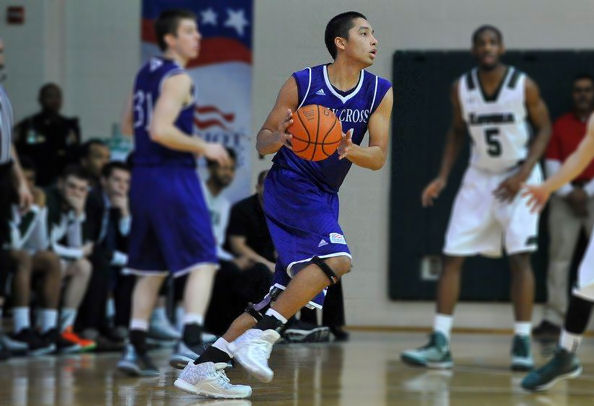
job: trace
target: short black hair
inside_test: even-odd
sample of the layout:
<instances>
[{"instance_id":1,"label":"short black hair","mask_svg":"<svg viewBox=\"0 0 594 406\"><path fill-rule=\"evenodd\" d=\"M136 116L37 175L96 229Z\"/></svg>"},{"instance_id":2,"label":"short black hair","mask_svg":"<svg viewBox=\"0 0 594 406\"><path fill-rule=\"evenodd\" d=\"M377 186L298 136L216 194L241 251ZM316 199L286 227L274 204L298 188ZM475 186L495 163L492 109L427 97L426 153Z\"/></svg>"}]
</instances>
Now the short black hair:
<instances>
[{"instance_id":1,"label":"short black hair","mask_svg":"<svg viewBox=\"0 0 594 406\"><path fill-rule=\"evenodd\" d=\"M91 178L90 173L86 169L79 165L69 165L61 172L60 178L64 180L71 176L85 181L90 182Z\"/></svg>"},{"instance_id":2,"label":"short black hair","mask_svg":"<svg viewBox=\"0 0 594 406\"><path fill-rule=\"evenodd\" d=\"M36 172L37 170L35 163L29 156L25 155L21 155L19 158L20 166L21 164L22 169L31 171Z\"/></svg>"},{"instance_id":3,"label":"short black hair","mask_svg":"<svg viewBox=\"0 0 594 406\"><path fill-rule=\"evenodd\" d=\"M62 93L62 89L56 83L51 82L44 84L39 90L38 97L40 101L46 91L53 88L57 90L61 93Z\"/></svg>"},{"instance_id":4,"label":"short black hair","mask_svg":"<svg viewBox=\"0 0 594 406\"><path fill-rule=\"evenodd\" d=\"M168 48L164 38L168 33L176 36L180 20L185 19L189 19L196 20L196 16L192 11L185 9L171 9L162 11L154 24L155 33L159 48L164 51Z\"/></svg>"},{"instance_id":5,"label":"short black hair","mask_svg":"<svg viewBox=\"0 0 594 406\"><path fill-rule=\"evenodd\" d=\"M578 80L582 80L585 79L590 80L594 85L594 76L591 75L591 74L584 72L582 72L574 76L572 83L574 85Z\"/></svg>"},{"instance_id":6,"label":"short black hair","mask_svg":"<svg viewBox=\"0 0 594 406\"><path fill-rule=\"evenodd\" d=\"M82 159L88 157L89 154L92 146L94 145L98 145L102 146L107 147L107 144L103 141L102 140L97 138L93 138L83 143L80 147L79 154L79 158Z\"/></svg>"},{"instance_id":7,"label":"short black hair","mask_svg":"<svg viewBox=\"0 0 594 406\"><path fill-rule=\"evenodd\" d=\"M232 148L225 146L225 148L229 156L234 162L235 164L237 161L237 155L235 151ZM213 160L208 160L207 158L207 164L208 168L210 168L218 165L218 162Z\"/></svg>"},{"instance_id":8,"label":"short black hair","mask_svg":"<svg viewBox=\"0 0 594 406\"><path fill-rule=\"evenodd\" d=\"M103 178L109 178L114 170L122 170L128 172L130 172L130 168L125 162L121 161L111 161L104 165L101 172Z\"/></svg>"},{"instance_id":9,"label":"short black hair","mask_svg":"<svg viewBox=\"0 0 594 406\"><path fill-rule=\"evenodd\" d=\"M337 55L337 50L333 40L337 37L339 37L348 39L348 32L353 26L353 19L360 18L367 19L363 14L353 11L348 11L334 16L326 25L324 37L325 43L328 50L333 59L335 59Z\"/></svg>"},{"instance_id":10,"label":"short black hair","mask_svg":"<svg viewBox=\"0 0 594 406\"><path fill-rule=\"evenodd\" d=\"M491 31L495 33L500 43L503 43L503 36L501 31L496 27L492 25L487 24L483 25L482 25L475 30L472 35L472 44L474 45L478 39L481 34L486 31Z\"/></svg>"}]
</instances>

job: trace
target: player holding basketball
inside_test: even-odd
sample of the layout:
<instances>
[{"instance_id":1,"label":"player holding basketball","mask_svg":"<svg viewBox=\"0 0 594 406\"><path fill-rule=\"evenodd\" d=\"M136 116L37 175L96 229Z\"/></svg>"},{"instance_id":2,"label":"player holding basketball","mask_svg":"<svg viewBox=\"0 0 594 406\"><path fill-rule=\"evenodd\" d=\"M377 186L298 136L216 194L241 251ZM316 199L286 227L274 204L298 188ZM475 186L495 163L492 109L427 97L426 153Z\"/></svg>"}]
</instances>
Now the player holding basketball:
<instances>
[{"instance_id":1,"label":"player holding basketball","mask_svg":"<svg viewBox=\"0 0 594 406\"><path fill-rule=\"evenodd\" d=\"M178 387L196 394L217 397L247 397L252 393L249 386L231 385L221 369L233 357L254 376L265 383L272 380L273 372L268 366L268 359L285 321L306 305L320 308L323 304L325 288L334 283L351 268L351 255L338 222L338 190L352 164L375 170L380 169L386 162L389 124L393 98L390 82L363 70L373 64L377 50L377 42L371 25L361 13L347 12L331 18L325 29L325 43L335 62L313 67L294 73L281 88L275 105L257 136L257 150L263 155L276 153L264 186L264 209L269 229L279 256L277 261L273 287L263 301L247 309L245 313L235 320L225 334L210 347L195 361L188 364L174 384ZM341 122L345 133L336 153L325 160L314 162L301 159L290 150L291 135L286 132L291 123L291 112L307 104L318 104L333 109ZM368 128L370 136L368 147L359 146Z\"/></svg>"},{"instance_id":2,"label":"player holding basketball","mask_svg":"<svg viewBox=\"0 0 594 406\"><path fill-rule=\"evenodd\" d=\"M572 295L566 315L563 329L559 338L558 348L550 361L542 367L533 371L522 380L521 385L525 390L540 391L548 389L560 380L578 377L583 369L576 354L589 320L594 302L594 239L591 237L587 250L579 267L577 282ZM587 132L577 149L567 159L561 168L541 185L528 185L524 194L529 197L528 204L535 210L542 210L552 193L580 174L583 170L594 158L594 116L590 116Z\"/></svg>"},{"instance_id":3,"label":"player holding basketball","mask_svg":"<svg viewBox=\"0 0 594 406\"><path fill-rule=\"evenodd\" d=\"M400 357L406 363L436 368L451 368L453 364L449 344L454 310L459 294L461 268L466 257L478 254L495 257L500 256L503 242L510 261L511 275L511 293L515 318L511 368L515 370L529 370L533 365L530 344L531 318L534 294L534 280L529 254L537 249L538 215L530 212L518 192L523 182L538 183L542 180L540 170L536 164L545 150L550 137L551 129L547 108L540 96L538 87L532 80L515 68L501 63L500 58L504 51L503 39L499 29L488 25L477 28L472 37L472 52L478 62L478 67L460 77L452 86L453 122L448 132L439 175L422 192L422 204L430 207L446 185L448 176L468 131L472 141L470 161L453 207L444 248L444 267L438 284L437 299L437 311L429 343L420 349L404 351ZM531 143L527 119L535 126L536 134Z\"/></svg>"},{"instance_id":4,"label":"player holding basketball","mask_svg":"<svg viewBox=\"0 0 594 406\"><path fill-rule=\"evenodd\" d=\"M118 365L119 369L133 375L150 376L160 374L147 355L146 340L149 319L160 288L168 273L172 273L174 277L189 274L184 293L184 304L186 313L184 317L183 344L191 350L199 348L204 313L209 301L213 278L218 262L210 217L196 172L196 154L223 163L227 163L228 155L222 145L207 142L192 136L194 109L193 82L183 66L198 55L200 38L194 14L185 10L170 10L162 12L155 23L156 37L164 56L151 58L139 71L135 80L133 97L123 123L125 133L135 132L135 150L130 193L130 202L132 214L128 266L130 272L138 275L132 298L132 313L130 325L130 340Z\"/></svg>"}]
</instances>

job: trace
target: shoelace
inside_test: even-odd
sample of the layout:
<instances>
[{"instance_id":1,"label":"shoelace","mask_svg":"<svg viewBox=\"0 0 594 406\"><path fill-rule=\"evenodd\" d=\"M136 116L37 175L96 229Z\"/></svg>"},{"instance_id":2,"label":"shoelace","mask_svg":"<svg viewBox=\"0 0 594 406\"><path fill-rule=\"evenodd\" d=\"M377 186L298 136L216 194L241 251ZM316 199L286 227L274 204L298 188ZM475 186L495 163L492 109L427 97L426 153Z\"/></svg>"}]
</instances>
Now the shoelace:
<instances>
[{"instance_id":1,"label":"shoelace","mask_svg":"<svg viewBox=\"0 0 594 406\"><path fill-rule=\"evenodd\" d=\"M220 385L224 387L228 387L231 386L230 381L230 380L226 375L224 368L220 368L222 369L216 369L215 372L216 377L217 381Z\"/></svg>"}]
</instances>

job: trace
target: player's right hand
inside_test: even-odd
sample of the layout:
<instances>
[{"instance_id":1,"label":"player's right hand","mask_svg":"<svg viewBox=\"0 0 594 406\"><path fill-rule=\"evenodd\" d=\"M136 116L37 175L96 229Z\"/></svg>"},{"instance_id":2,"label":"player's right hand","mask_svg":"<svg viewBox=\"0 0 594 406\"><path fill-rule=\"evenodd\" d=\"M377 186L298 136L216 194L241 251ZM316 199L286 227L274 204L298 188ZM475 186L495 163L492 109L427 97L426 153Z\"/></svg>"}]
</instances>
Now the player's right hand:
<instances>
[{"instance_id":1,"label":"player's right hand","mask_svg":"<svg viewBox=\"0 0 594 406\"><path fill-rule=\"evenodd\" d=\"M434 199L438 197L446 184L444 180L440 178L436 178L430 183L426 186L422 193L421 199L423 207L433 206Z\"/></svg>"},{"instance_id":2,"label":"player's right hand","mask_svg":"<svg viewBox=\"0 0 594 406\"><path fill-rule=\"evenodd\" d=\"M229 164L230 158L224 146L220 144L216 143L207 143L204 149L204 156L209 160L217 162L219 165L223 166Z\"/></svg>"},{"instance_id":3,"label":"player's right hand","mask_svg":"<svg viewBox=\"0 0 594 406\"><path fill-rule=\"evenodd\" d=\"M550 196L551 192L547 187L542 184L537 185L524 185L524 190L521 195L523 197L528 197L526 204L530 209L532 213L540 212L544 207Z\"/></svg>"},{"instance_id":4,"label":"player's right hand","mask_svg":"<svg viewBox=\"0 0 594 406\"><path fill-rule=\"evenodd\" d=\"M291 109L287 109L287 114L283 120L279 125L277 129L276 135L280 144L292 150L292 145L291 140L293 135L287 132L287 128L291 126L293 123L292 113Z\"/></svg>"}]
</instances>

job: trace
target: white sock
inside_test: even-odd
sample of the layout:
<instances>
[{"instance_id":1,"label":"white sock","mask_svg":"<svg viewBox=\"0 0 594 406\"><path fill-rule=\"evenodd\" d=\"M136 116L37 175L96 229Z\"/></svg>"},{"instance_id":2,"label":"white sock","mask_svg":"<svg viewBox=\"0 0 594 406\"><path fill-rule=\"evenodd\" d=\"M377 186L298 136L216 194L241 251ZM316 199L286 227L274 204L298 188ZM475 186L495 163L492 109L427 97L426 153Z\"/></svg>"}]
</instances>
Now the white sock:
<instances>
[{"instance_id":1,"label":"white sock","mask_svg":"<svg viewBox=\"0 0 594 406\"><path fill-rule=\"evenodd\" d=\"M147 320L139 319L132 319L130 322L130 331L135 330L148 331L148 322Z\"/></svg>"},{"instance_id":2,"label":"white sock","mask_svg":"<svg viewBox=\"0 0 594 406\"><path fill-rule=\"evenodd\" d=\"M77 309L71 308L64 308L61 310L60 319L60 330L62 331L66 329L68 327L73 326L76 319L77 313Z\"/></svg>"},{"instance_id":3,"label":"white sock","mask_svg":"<svg viewBox=\"0 0 594 406\"><path fill-rule=\"evenodd\" d=\"M279 313L273 309L271 308L269 308L266 312L265 314L274 317L280 321L284 324L288 323L287 322L287 319Z\"/></svg>"},{"instance_id":4,"label":"white sock","mask_svg":"<svg viewBox=\"0 0 594 406\"><path fill-rule=\"evenodd\" d=\"M559 341L559 346L565 349L570 352L574 353L578 350L583 336L567 332L565 329L562 329Z\"/></svg>"},{"instance_id":5,"label":"white sock","mask_svg":"<svg viewBox=\"0 0 594 406\"><path fill-rule=\"evenodd\" d=\"M185 313L183 306L177 306L175 311L176 327L178 331L182 331L183 329L183 320Z\"/></svg>"},{"instance_id":6,"label":"white sock","mask_svg":"<svg viewBox=\"0 0 594 406\"><path fill-rule=\"evenodd\" d=\"M55 309L44 309L39 312L40 324L40 329L43 334L50 330L57 327L58 311Z\"/></svg>"},{"instance_id":7,"label":"white sock","mask_svg":"<svg viewBox=\"0 0 594 406\"><path fill-rule=\"evenodd\" d=\"M435 332L439 332L445 335L449 342L451 336L451 332L453 321L453 316L449 315L441 314L435 314L433 329Z\"/></svg>"},{"instance_id":8,"label":"white sock","mask_svg":"<svg viewBox=\"0 0 594 406\"><path fill-rule=\"evenodd\" d=\"M13 307L13 313L14 333L17 333L26 328L30 328L30 316L29 307Z\"/></svg>"},{"instance_id":9,"label":"white sock","mask_svg":"<svg viewBox=\"0 0 594 406\"><path fill-rule=\"evenodd\" d=\"M197 324L201 326L204 324L204 320L203 315L196 313L185 313L182 320L183 324L183 325L192 324Z\"/></svg>"},{"instance_id":10,"label":"white sock","mask_svg":"<svg viewBox=\"0 0 594 406\"><path fill-rule=\"evenodd\" d=\"M515 322L514 325L514 335L526 336L530 336L531 334L531 322Z\"/></svg>"},{"instance_id":11,"label":"white sock","mask_svg":"<svg viewBox=\"0 0 594 406\"><path fill-rule=\"evenodd\" d=\"M226 353L229 357L233 358L233 356L229 348L229 344L224 338L220 337L212 344L212 346Z\"/></svg>"}]
</instances>

